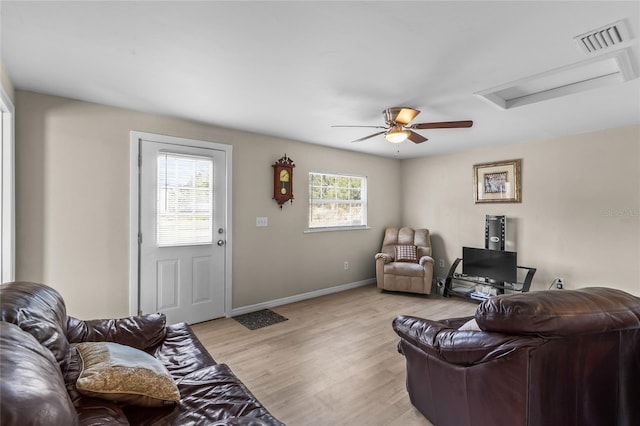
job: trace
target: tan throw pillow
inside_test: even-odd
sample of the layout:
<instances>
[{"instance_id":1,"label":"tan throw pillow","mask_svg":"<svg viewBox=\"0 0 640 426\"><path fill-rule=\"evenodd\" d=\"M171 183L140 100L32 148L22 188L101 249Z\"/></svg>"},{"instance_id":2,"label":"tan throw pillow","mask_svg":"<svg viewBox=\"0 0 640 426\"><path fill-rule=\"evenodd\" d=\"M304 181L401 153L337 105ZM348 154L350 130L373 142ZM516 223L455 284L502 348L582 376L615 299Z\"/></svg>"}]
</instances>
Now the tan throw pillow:
<instances>
[{"instance_id":1,"label":"tan throw pillow","mask_svg":"<svg viewBox=\"0 0 640 426\"><path fill-rule=\"evenodd\" d=\"M135 405L150 407L157 407L173 404L180 400L179 390L168 372L159 360L141 350L111 342L85 342L76 346L83 363L82 371L76 383L77 390L84 395Z\"/></svg>"},{"instance_id":2,"label":"tan throw pillow","mask_svg":"<svg viewBox=\"0 0 640 426\"><path fill-rule=\"evenodd\" d=\"M395 262L405 262L416 263L418 262L417 253L417 247L414 245L395 245Z\"/></svg>"}]
</instances>

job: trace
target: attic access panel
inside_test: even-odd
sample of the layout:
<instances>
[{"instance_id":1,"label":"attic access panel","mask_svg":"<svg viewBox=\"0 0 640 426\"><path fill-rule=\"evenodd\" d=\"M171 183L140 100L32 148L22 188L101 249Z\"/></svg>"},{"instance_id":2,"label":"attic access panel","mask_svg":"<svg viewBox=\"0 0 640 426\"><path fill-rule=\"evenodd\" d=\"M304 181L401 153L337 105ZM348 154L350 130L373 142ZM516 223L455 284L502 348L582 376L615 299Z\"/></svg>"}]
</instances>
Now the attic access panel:
<instances>
[{"instance_id":1,"label":"attic access panel","mask_svg":"<svg viewBox=\"0 0 640 426\"><path fill-rule=\"evenodd\" d=\"M570 65L558 68L489 89L474 93L479 97L503 109L509 109L605 86L622 83L633 79L637 77L632 65L628 48L606 54Z\"/></svg>"}]
</instances>

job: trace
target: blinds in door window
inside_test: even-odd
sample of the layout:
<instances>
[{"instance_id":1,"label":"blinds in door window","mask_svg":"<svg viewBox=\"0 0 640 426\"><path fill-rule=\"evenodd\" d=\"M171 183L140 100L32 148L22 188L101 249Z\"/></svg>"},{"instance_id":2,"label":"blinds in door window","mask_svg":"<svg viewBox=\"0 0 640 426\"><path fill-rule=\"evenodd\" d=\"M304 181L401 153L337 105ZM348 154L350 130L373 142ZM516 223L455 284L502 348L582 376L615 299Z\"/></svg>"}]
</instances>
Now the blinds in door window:
<instances>
[{"instance_id":1,"label":"blinds in door window","mask_svg":"<svg viewBox=\"0 0 640 426\"><path fill-rule=\"evenodd\" d=\"M212 243L213 237L213 160L208 157L192 156L161 152L158 157L157 168L158 172L157 187L157 246L195 245Z\"/></svg>"}]
</instances>

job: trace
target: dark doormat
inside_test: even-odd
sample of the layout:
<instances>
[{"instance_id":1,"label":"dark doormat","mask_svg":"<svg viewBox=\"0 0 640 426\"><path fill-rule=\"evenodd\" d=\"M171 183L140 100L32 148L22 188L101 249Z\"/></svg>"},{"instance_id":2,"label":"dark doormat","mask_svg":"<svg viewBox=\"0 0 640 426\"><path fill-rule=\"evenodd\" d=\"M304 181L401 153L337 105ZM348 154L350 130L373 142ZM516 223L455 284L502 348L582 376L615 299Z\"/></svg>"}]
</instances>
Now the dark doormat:
<instances>
[{"instance_id":1,"label":"dark doormat","mask_svg":"<svg viewBox=\"0 0 640 426\"><path fill-rule=\"evenodd\" d=\"M233 317L237 321L246 327L251 330L257 329L288 320L289 319L269 309L265 309L257 311Z\"/></svg>"}]
</instances>

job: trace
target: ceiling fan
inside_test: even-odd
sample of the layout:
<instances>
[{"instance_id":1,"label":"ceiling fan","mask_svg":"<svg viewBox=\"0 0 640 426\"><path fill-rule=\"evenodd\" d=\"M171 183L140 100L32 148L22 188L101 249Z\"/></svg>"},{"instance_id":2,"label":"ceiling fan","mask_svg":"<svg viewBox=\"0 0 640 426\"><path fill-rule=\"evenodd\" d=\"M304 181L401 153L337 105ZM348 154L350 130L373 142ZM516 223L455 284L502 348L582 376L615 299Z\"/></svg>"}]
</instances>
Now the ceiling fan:
<instances>
[{"instance_id":1,"label":"ceiling fan","mask_svg":"<svg viewBox=\"0 0 640 426\"><path fill-rule=\"evenodd\" d=\"M383 134L388 141L394 143L400 143L407 139L417 144L429 140L413 130L448 128L467 128L473 126L473 121L469 120L461 121L452 121L408 124L421 112L413 108L403 107L386 108L383 112L386 124L386 126L369 126L347 125L335 125L331 127L363 127L385 129L376 133L357 139L351 142L359 142Z\"/></svg>"}]
</instances>

